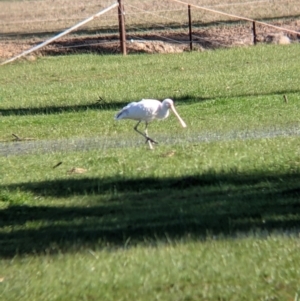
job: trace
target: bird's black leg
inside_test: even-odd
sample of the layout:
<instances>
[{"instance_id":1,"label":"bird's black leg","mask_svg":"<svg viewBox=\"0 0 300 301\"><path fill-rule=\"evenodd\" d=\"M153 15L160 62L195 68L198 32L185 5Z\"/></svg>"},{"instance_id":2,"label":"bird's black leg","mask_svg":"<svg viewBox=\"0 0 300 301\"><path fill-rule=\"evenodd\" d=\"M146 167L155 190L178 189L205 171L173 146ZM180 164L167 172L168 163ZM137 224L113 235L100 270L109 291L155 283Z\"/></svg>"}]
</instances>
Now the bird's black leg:
<instances>
[{"instance_id":1,"label":"bird's black leg","mask_svg":"<svg viewBox=\"0 0 300 301\"><path fill-rule=\"evenodd\" d=\"M141 121L139 121L134 128L134 130L140 134L144 137L146 138L146 144L149 141L153 143L156 143L157 145L157 142L153 140L153 139L148 136L147 128L148 124L147 122L146 124L145 133L142 133L142 132L138 130L138 127Z\"/></svg>"},{"instance_id":2,"label":"bird's black leg","mask_svg":"<svg viewBox=\"0 0 300 301\"><path fill-rule=\"evenodd\" d=\"M149 141L153 143L157 144L159 143L155 141L148 136L148 131L147 130L148 124L146 121L145 129L146 143Z\"/></svg>"}]
</instances>

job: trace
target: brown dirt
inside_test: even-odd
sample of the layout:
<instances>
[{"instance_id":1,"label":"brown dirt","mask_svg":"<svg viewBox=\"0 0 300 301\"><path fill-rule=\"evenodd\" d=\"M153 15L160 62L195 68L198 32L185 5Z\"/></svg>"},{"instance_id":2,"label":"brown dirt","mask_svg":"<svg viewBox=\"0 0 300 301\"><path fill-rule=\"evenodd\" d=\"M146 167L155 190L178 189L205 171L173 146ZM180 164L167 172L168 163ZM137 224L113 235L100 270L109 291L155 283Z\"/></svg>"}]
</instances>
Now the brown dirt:
<instances>
[{"instance_id":1,"label":"brown dirt","mask_svg":"<svg viewBox=\"0 0 300 301\"><path fill-rule=\"evenodd\" d=\"M50 44L27 56L27 59L34 60L36 56L47 55L58 55L76 53L85 53L89 52L105 54L111 54L120 53L119 39L117 35L94 35L80 34L74 35L70 34ZM201 51L207 49L216 48L253 45L252 23L222 26L212 26L200 28L193 31L193 49ZM126 42L127 53L172 53L186 51L190 49L189 41L187 32L179 32L175 31L154 32L143 34L127 34L127 44ZM45 41L46 39L19 37L11 37L0 39L0 62L13 57ZM281 33L272 28L260 25L256 27L257 33L257 42L281 43L280 36L287 36L291 42L299 42L300 35L283 32ZM274 22L272 24L296 31L300 30L300 20ZM275 35L280 38L273 38Z\"/></svg>"}]
</instances>

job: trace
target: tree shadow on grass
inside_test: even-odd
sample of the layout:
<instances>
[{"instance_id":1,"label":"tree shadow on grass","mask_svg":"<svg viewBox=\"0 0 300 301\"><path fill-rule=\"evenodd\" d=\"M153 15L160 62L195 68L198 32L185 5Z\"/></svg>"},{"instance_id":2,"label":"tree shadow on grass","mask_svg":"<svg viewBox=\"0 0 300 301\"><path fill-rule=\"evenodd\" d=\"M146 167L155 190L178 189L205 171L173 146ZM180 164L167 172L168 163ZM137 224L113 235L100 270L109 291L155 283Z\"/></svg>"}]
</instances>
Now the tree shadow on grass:
<instances>
[{"instance_id":1,"label":"tree shadow on grass","mask_svg":"<svg viewBox=\"0 0 300 301\"><path fill-rule=\"evenodd\" d=\"M12 116L35 115L58 114L64 113L75 112L73 113L83 112L89 110L119 110L128 104L130 102L118 101L106 102L105 100L99 99L97 101L85 104L72 105L68 106L54 106L34 107L14 108L0 109L0 116ZM204 101L212 99L210 98L195 97L189 95L185 95L180 97L172 96L167 96L163 98L170 98L175 99L176 102L183 102L186 104ZM139 99L134 99L131 101L139 101Z\"/></svg>"},{"instance_id":2,"label":"tree shadow on grass","mask_svg":"<svg viewBox=\"0 0 300 301\"><path fill-rule=\"evenodd\" d=\"M0 109L1 116L8 116L39 115L56 114L67 113L74 112L72 113L83 112L89 110L115 110L119 109L128 103L122 102L103 103L101 102L93 102L93 103L65 106L54 106L34 107L14 108Z\"/></svg>"},{"instance_id":3,"label":"tree shadow on grass","mask_svg":"<svg viewBox=\"0 0 300 301\"><path fill-rule=\"evenodd\" d=\"M90 103L67 106L55 106L33 107L8 108L0 109L0 116L10 116L37 115L58 114L72 112L76 113L81 112L88 110L119 110L128 104L129 102L120 101L116 100L116 101L107 102L101 99ZM166 98L170 98L174 100L176 104L178 103L191 104L199 102L203 102L211 100L216 99L215 97L207 97L195 96L187 94L179 97L175 95L170 95L162 96L161 100ZM294 93L299 93L299 90L283 90L281 91L276 91L272 93L252 93L248 94L232 95L232 97L252 97L266 95L282 95ZM131 101L139 101L139 99L134 99ZM223 98L228 100L228 95ZM219 101L223 97L218 97Z\"/></svg>"},{"instance_id":4,"label":"tree shadow on grass","mask_svg":"<svg viewBox=\"0 0 300 301\"><path fill-rule=\"evenodd\" d=\"M284 174L280 175L262 174L237 174L233 172L219 174L211 173L180 177L159 179L153 178L139 178L133 179L124 177L67 179L32 183L32 182L2 186L0 190L5 191L10 195L16 192L26 192L43 201L47 197L68 199L74 196L84 196L85 200L84 205L76 206L54 206L41 204L40 206L12 205L0 211L0 225L3 229L0 234L0 256L9 258L16 254L49 253L77 250L82 248L125 247L123 245L149 242L154 243L161 240L172 239L183 239L188 236L203 240L208 235L233 236L238 233L246 233L263 230L272 231L297 231L300 227L300 174Z\"/></svg>"}]
</instances>

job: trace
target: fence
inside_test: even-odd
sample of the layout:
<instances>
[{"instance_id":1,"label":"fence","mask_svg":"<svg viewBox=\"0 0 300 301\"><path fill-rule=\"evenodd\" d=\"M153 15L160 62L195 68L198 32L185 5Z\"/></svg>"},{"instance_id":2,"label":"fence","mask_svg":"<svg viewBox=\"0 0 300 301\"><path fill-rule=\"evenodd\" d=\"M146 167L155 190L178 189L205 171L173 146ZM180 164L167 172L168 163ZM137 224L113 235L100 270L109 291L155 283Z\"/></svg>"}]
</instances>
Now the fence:
<instances>
[{"instance_id":1,"label":"fence","mask_svg":"<svg viewBox=\"0 0 300 301\"><path fill-rule=\"evenodd\" d=\"M160 38L170 42L177 43L189 44L189 49L193 50L193 44L197 39L197 44L203 37L195 34L195 26L205 26L208 24L220 24L236 22L242 22L250 24L252 33L252 40L253 44L257 44L257 25L268 27L274 30L288 33L299 38L299 32L293 28L286 28L279 26L256 20L255 18L279 18L287 14L287 10L292 19L300 16L300 7L296 1L289 1L275 5L273 1L266 0L254 1L239 0L240 2L231 3L227 0L219 1L209 1L210 5L207 6L206 0L192 0L188 3L180 0L163 0L159 1L155 0L147 1L127 0L118 0L118 2L110 5L103 3L101 4L106 6L100 12L89 17L50 39L2 63L4 64L43 47L69 33L91 22L94 26L85 27L91 31L98 32L115 33L116 29L119 37L119 47L123 55L127 53L128 40L126 38L126 31L130 33L130 40L140 40L138 32L153 29L167 32L174 29L180 29L181 33L187 32L185 40L177 40L164 34L156 33ZM16 15L15 20L11 14L12 21L7 19L7 15L0 14L4 32L4 36L22 35L20 31L20 16ZM65 15L66 24L75 21L75 16L82 16L84 11L95 9L97 2L95 0L78 7L75 5L76 9L72 12L68 14L68 19ZM34 25L30 31L26 26L35 20L47 20L38 13L37 16L30 21L24 22L25 26L23 30L23 35L27 34L37 35L44 31L46 33L43 26L38 31ZM50 5L47 12L51 18L47 21L57 20L55 23L64 18L56 13L51 14ZM63 12L68 11L69 0L59 1L59 6ZM249 17L244 17L240 15L246 8ZM19 32L12 30L15 21ZM116 14L111 10L118 6L118 13ZM54 2L59 0L52 0L52 8L57 7ZM95 20L102 19L96 27ZM4 24L11 24L10 31ZM51 31L55 31L56 27L54 25ZM15 12L18 6L15 6ZM13 5L12 1L9 5ZM51 33L50 29L47 33ZM262 8L264 8L262 15Z\"/></svg>"}]
</instances>

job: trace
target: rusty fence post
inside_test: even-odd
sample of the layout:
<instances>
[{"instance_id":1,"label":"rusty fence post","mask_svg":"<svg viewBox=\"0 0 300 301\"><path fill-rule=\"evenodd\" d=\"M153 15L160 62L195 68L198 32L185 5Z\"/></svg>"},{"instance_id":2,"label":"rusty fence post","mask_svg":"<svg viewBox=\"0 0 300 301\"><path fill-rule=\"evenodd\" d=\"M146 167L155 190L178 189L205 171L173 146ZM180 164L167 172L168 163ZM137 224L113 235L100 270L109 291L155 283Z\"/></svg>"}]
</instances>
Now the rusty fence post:
<instances>
[{"instance_id":1,"label":"rusty fence post","mask_svg":"<svg viewBox=\"0 0 300 301\"><path fill-rule=\"evenodd\" d=\"M189 35L190 47L191 52L193 48L192 32L192 24L191 11L191 7L192 6L188 5L188 12L189 28Z\"/></svg>"},{"instance_id":2,"label":"rusty fence post","mask_svg":"<svg viewBox=\"0 0 300 301\"><path fill-rule=\"evenodd\" d=\"M118 0L119 5L118 6L118 13L119 27L120 43L120 47L123 55L125 55L127 54L126 47L126 39L125 24L124 11L124 7L122 3L122 0Z\"/></svg>"},{"instance_id":3,"label":"rusty fence post","mask_svg":"<svg viewBox=\"0 0 300 301\"><path fill-rule=\"evenodd\" d=\"M252 24L253 38L253 42L255 46L257 43L257 39L256 28L256 24L254 20Z\"/></svg>"}]
</instances>

